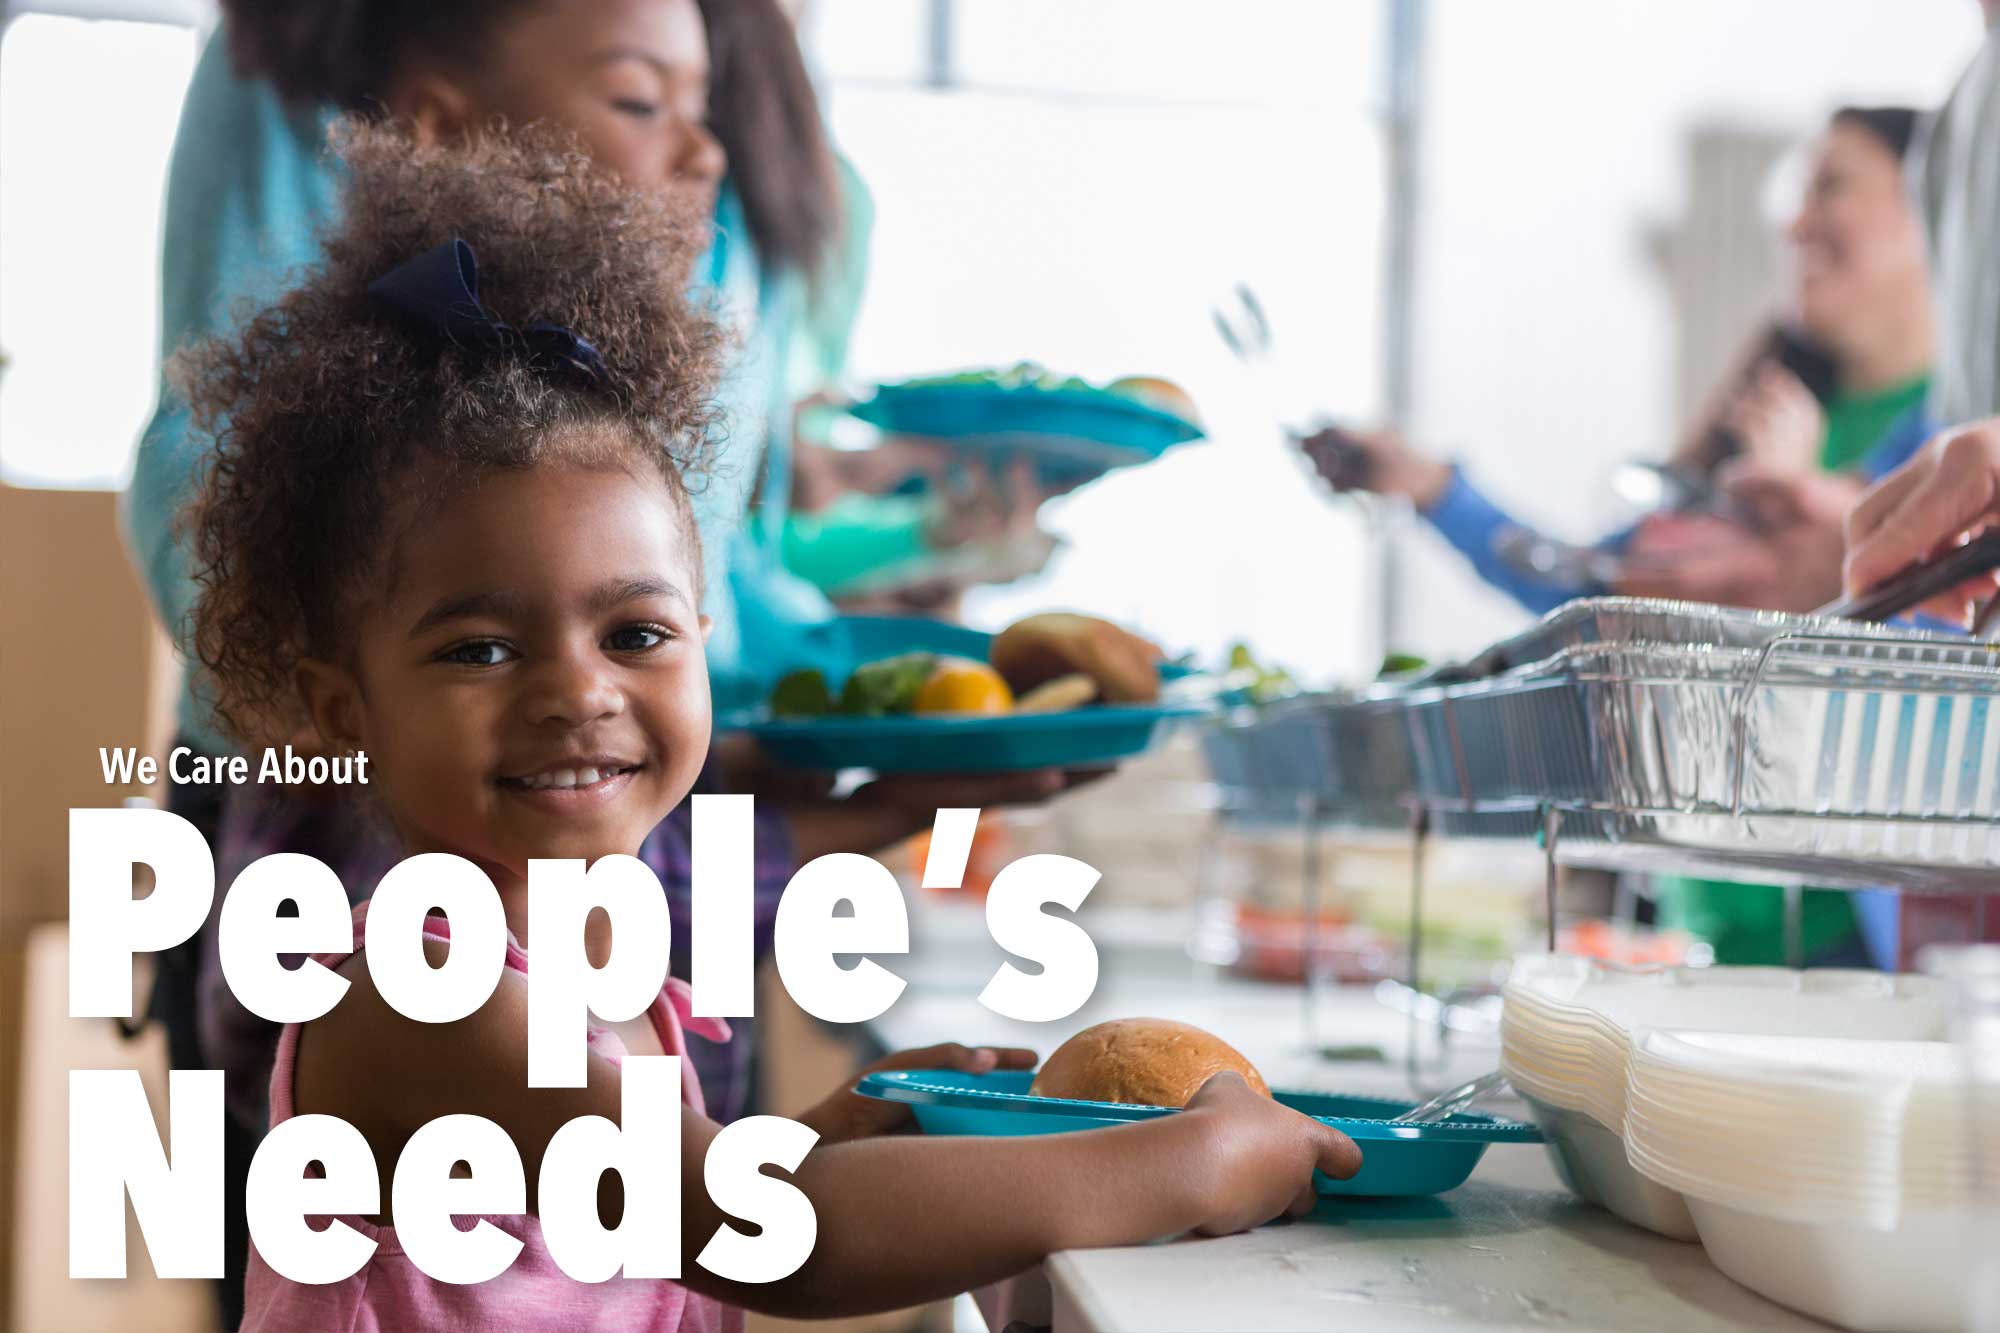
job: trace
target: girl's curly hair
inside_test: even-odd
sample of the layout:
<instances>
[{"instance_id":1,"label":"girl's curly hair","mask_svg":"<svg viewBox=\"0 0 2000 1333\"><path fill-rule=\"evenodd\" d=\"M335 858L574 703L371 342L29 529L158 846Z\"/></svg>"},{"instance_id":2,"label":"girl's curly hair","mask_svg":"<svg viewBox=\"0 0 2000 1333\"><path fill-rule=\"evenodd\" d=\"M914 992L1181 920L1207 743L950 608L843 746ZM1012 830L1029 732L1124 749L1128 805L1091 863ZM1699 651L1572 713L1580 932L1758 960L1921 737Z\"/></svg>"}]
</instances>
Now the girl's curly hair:
<instances>
[{"instance_id":1,"label":"girl's curly hair","mask_svg":"<svg viewBox=\"0 0 2000 1333\"><path fill-rule=\"evenodd\" d=\"M325 241L325 262L274 304L251 315L236 334L182 351L175 368L199 429L214 437L212 465L182 520L192 538L199 598L193 617L192 649L213 688L219 720L243 741L262 742L297 720L292 678L301 657L334 658L355 599L384 586L401 524L485 471L555 464L653 466L664 480L698 553L683 471L702 466L712 428L723 339L714 320L689 302L689 272L706 234L700 216L616 183L558 131L500 128L448 146L421 146L395 125L346 122L333 135L347 174L342 218ZM607 373L593 383L554 373L525 358L421 341L365 290L399 264L456 237L477 252L480 303L516 327L543 320L577 332L601 353Z\"/></svg>"}]
</instances>

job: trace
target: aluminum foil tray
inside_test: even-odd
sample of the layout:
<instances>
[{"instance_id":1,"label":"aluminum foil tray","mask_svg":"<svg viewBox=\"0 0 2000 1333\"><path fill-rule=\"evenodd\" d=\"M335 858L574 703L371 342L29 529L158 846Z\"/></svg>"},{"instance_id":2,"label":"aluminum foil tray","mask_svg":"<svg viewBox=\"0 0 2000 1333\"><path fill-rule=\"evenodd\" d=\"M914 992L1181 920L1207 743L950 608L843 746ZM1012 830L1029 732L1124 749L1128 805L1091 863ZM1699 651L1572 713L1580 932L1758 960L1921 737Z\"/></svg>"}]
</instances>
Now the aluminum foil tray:
<instances>
[{"instance_id":1,"label":"aluminum foil tray","mask_svg":"<svg viewBox=\"0 0 2000 1333\"><path fill-rule=\"evenodd\" d=\"M1368 693L1326 707L1327 733L1336 776L1327 800L1328 822L1334 827L1370 830L1404 830L1410 826L1416 789L1416 758L1404 694L1399 687L1380 687Z\"/></svg>"},{"instance_id":2,"label":"aluminum foil tray","mask_svg":"<svg viewBox=\"0 0 2000 1333\"><path fill-rule=\"evenodd\" d=\"M1767 626L1762 641L1661 642L1575 645L1495 678L1419 691L1409 701L1419 758L1419 796L1435 808L1510 815L1547 803L1563 813L1557 853L1566 861L1624 868L1712 869L1813 882L1943 889L2000 888L2000 720L1990 716L2000 689L2000 652L1958 637L1902 635L1835 622L1723 612L1701 617L1714 625L1753 619ZM1769 632L1779 619L1805 626Z\"/></svg>"},{"instance_id":3,"label":"aluminum foil tray","mask_svg":"<svg viewBox=\"0 0 2000 1333\"><path fill-rule=\"evenodd\" d=\"M1964 645L1960 637L1804 615L1746 610L1662 599L1599 597L1570 601L1524 632L1495 644L1467 663L1437 669L1425 681L1442 685L1489 678L1548 659L1563 650L1593 645L1670 645L1757 649L1787 636L1834 634L1847 639Z\"/></svg>"},{"instance_id":4,"label":"aluminum foil tray","mask_svg":"<svg viewBox=\"0 0 2000 1333\"><path fill-rule=\"evenodd\" d=\"M1204 737L1204 750L1227 819L1248 825L1297 824L1312 813L1329 829L1405 829L1409 824L1416 769L1401 696L1385 692L1363 696L1329 695L1304 696L1257 708L1241 708L1219 719Z\"/></svg>"},{"instance_id":5,"label":"aluminum foil tray","mask_svg":"<svg viewBox=\"0 0 2000 1333\"><path fill-rule=\"evenodd\" d=\"M1243 707L1224 715L1204 736L1203 743L1212 778L1222 797L1221 809L1225 818L1243 824L1295 824L1329 799L1335 780L1330 734L1326 719L1327 698L1308 696L1259 707Z\"/></svg>"}]
</instances>

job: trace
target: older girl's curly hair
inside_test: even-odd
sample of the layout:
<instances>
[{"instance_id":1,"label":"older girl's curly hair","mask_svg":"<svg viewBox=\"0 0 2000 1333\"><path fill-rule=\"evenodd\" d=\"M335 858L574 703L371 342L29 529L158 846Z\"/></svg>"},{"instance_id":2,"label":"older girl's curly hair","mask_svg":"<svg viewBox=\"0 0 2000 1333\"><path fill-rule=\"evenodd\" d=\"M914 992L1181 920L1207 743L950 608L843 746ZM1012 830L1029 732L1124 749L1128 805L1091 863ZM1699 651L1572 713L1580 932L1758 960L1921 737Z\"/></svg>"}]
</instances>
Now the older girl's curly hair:
<instances>
[{"instance_id":1,"label":"older girl's curly hair","mask_svg":"<svg viewBox=\"0 0 2000 1333\"><path fill-rule=\"evenodd\" d=\"M342 219L325 241L325 262L278 302L251 315L236 334L182 351L175 368L199 429L214 436L213 464L183 520L191 534L200 594L193 618L192 650L212 683L219 720L243 741L263 742L298 719L292 678L302 657L334 658L355 599L383 586L399 533L390 530L485 471L558 463L655 467L695 540L683 471L702 466L714 418L722 339L715 321L689 303L689 271L706 233L699 216L618 184L557 131L500 128L450 146L421 146L394 125L345 123L334 134L347 174ZM400 264L457 237L477 253L480 304L516 328L541 320L578 333L601 353L605 373L593 379L556 373L526 356L468 350L415 337L366 288Z\"/></svg>"}]
</instances>

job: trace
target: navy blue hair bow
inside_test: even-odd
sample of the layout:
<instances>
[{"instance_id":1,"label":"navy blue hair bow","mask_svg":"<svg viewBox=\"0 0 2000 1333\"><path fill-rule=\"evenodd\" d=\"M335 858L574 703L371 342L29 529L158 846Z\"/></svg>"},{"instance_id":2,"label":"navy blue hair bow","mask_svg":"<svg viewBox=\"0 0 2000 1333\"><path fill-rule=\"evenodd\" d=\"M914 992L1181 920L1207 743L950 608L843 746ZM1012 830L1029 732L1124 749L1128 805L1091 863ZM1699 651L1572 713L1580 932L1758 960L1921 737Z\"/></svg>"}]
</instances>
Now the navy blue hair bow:
<instances>
[{"instance_id":1,"label":"navy blue hair bow","mask_svg":"<svg viewBox=\"0 0 2000 1333\"><path fill-rule=\"evenodd\" d=\"M405 262L368 285L367 295L397 313L417 334L433 341L483 353L520 355L536 366L592 384L602 382L608 374L602 355L587 339L559 325L540 320L518 328L499 319L478 301L476 254L466 240L455 238Z\"/></svg>"}]
</instances>

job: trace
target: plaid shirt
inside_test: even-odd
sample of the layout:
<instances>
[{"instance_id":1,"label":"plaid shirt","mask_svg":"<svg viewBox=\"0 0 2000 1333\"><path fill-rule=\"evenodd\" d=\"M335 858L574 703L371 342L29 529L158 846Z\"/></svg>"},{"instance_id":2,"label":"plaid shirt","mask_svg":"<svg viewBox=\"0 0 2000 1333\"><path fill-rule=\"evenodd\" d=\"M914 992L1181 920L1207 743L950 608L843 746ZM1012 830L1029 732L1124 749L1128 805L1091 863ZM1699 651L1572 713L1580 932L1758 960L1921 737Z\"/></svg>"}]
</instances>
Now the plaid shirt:
<instances>
[{"instance_id":1,"label":"plaid shirt","mask_svg":"<svg viewBox=\"0 0 2000 1333\"><path fill-rule=\"evenodd\" d=\"M229 789L214 845L218 883L228 885L252 860L281 851L312 855L338 872L352 902L362 901L400 857L388 830L360 804L352 801L315 801L274 795L252 784ZM262 1128L279 1026L246 1011L227 986L220 969L215 911L203 926L196 1005L206 1067L224 1069L230 1109L247 1123ZM646 838L637 855L661 880L672 913L672 975L687 978L692 924L692 803L684 801ZM709 1114L724 1124L749 1112L753 1095L753 1019L730 1018L733 1040L720 1044L689 1032L687 1052L699 1075ZM756 958L761 960L770 950L778 900L796 866L788 821L774 810L760 806L755 813L753 879ZM711 770L705 770L695 791L713 791Z\"/></svg>"}]
</instances>

